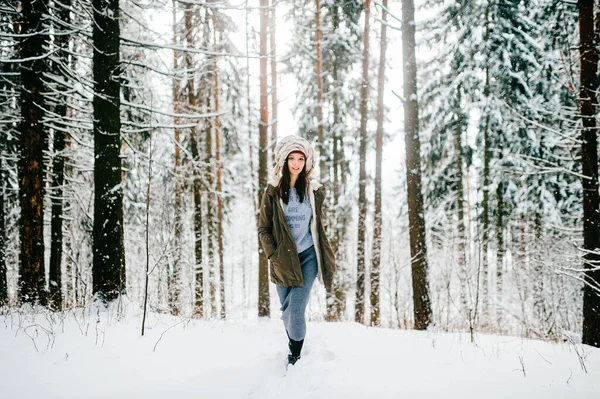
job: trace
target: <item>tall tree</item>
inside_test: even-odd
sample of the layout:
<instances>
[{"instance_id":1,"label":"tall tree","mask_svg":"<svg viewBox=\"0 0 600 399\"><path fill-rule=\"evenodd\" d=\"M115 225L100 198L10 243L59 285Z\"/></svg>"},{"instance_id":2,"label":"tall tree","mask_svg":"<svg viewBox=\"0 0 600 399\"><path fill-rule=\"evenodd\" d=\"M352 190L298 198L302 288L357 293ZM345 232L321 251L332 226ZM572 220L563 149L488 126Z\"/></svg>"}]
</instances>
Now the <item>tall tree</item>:
<instances>
[{"instance_id":1,"label":"tall tree","mask_svg":"<svg viewBox=\"0 0 600 399\"><path fill-rule=\"evenodd\" d=\"M277 0L271 0L270 11L269 39L270 43L270 53L271 57L270 61L271 77L271 86L270 90L271 94L271 139L272 157L274 161L275 154L274 150L277 141L278 111L277 88L277 82L276 37L276 10Z\"/></svg>"},{"instance_id":2,"label":"tall tree","mask_svg":"<svg viewBox=\"0 0 600 399\"><path fill-rule=\"evenodd\" d=\"M43 153L46 130L44 125L45 107L44 97L45 87L43 76L48 70L46 51L48 47L48 35L44 15L48 13L48 2L44 0L37 1L24 1L22 5L20 26L22 35L20 39L21 79L20 102L21 110L19 174L19 201L21 210L19 225L21 243L20 260L20 289L21 301L33 303L38 301L45 303L44 239L43 235L44 217L43 207L44 197L44 185L43 181L44 165Z\"/></svg>"},{"instance_id":3,"label":"tall tree","mask_svg":"<svg viewBox=\"0 0 600 399\"><path fill-rule=\"evenodd\" d=\"M600 348L600 212L600 201L598 189L598 156L596 122L596 101L598 58L597 48L594 42L594 0L578 0L580 48L580 112L583 128L581 134L581 148L583 203L583 225L585 278L583 305L583 326L582 343Z\"/></svg>"},{"instance_id":4,"label":"tall tree","mask_svg":"<svg viewBox=\"0 0 600 399\"><path fill-rule=\"evenodd\" d=\"M6 228L5 200L6 196L6 164L4 159L5 155L6 141L7 143L6 135L1 135L0 140L0 308L8 303L7 267L6 250L7 239Z\"/></svg>"},{"instance_id":5,"label":"tall tree","mask_svg":"<svg viewBox=\"0 0 600 399\"><path fill-rule=\"evenodd\" d=\"M10 180L11 170L15 169L11 161L12 155L16 152L15 143L18 136L18 107L12 99L19 96L20 85L18 79L20 75L19 64L11 62L0 63L0 112L4 119L13 120L1 124L3 132L0 136L0 307L7 305L9 301L8 284L8 272L10 244L10 231L6 228L10 223L9 217L12 203L9 199ZM4 59L19 58L18 36L20 29L19 10L11 4L0 5L0 35L8 33L9 38L1 38L3 45L0 49L0 57Z\"/></svg>"},{"instance_id":6,"label":"tall tree","mask_svg":"<svg viewBox=\"0 0 600 399\"><path fill-rule=\"evenodd\" d=\"M386 36L387 26L387 14L388 0L383 0L383 4L381 24L380 49L380 55L378 77L377 127L376 136L376 170L375 185L373 242L371 276L371 325L376 326L380 326L380 274L382 231L382 207L381 200L382 166L383 136L384 108L385 67L385 63L387 40Z\"/></svg>"},{"instance_id":7,"label":"tall tree","mask_svg":"<svg viewBox=\"0 0 600 399\"><path fill-rule=\"evenodd\" d=\"M360 95L361 103L360 143L359 152L360 161L358 211L359 209L358 222L358 238L357 269L356 291L355 304L355 322L364 323L365 267L365 247L367 203L366 194L367 175L366 170L367 134L368 103L369 89L369 41L370 19L370 0L365 0L364 6L365 14L363 45L362 78Z\"/></svg>"},{"instance_id":8,"label":"tall tree","mask_svg":"<svg viewBox=\"0 0 600 399\"><path fill-rule=\"evenodd\" d=\"M171 311L174 315L178 315L180 311L180 306L179 301L181 286L180 282L181 254L182 220L182 183L179 174L181 170L181 129L177 127L180 123L180 118L177 116L180 112L180 79L178 79L179 67L178 63L179 51L173 49L173 69L174 73L172 93L173 100L174 124L174 144L175 148L174 159L175 188L174 215L174 258L171 272L168 279L169 293L169 303ZM177 24L177 2L173 0L172 20L173 36L172 40L174 48L177 48L178 43Z\"/></svg>"},{"instance_id":9,"label":"tall tree","mask_svg":"<svg viewBox=\"0 0 600 399\"><path fill-rule=\"evenodd\" d=\"M485 63L485 78L483 94L484 98L484 122L482 127L483 133L483 165L482 188L482 238L480 248L480 254L482 262L482 308L484 315L487 315L489 311L489 268L488 251L490 224L489 220L490 212L489 202L490 190L490 163L491 159L490 120L491 109L490 96L490 57L488 53ZM489 44L490 36L490 5L488 1L485 11L485 33L484 42Z\"/></svg>"},{"instance_id":10,"label":"tall tree","mask_svg":"<svg viewBox=\"0 0 600 399\"><path fill-rule=\"evenodd\" d=\"M321 4L320 0L315 0L315 5L316 11L315 15L316 27L316 55L315 64L317 88L317 100L316 107L318 147L319 158L320 180L323 184L327 184L329 174L325 164L326 157L325 155L323 109L323 74L322 39L321 16Z\"/></svg>"},{"instance_id":11,"label":"tall tree","mask_svg":"<svg viewBox=\"0 0 600 399\"><path fill-rule=\"evenodd\" d=\"M194 265L195 287L195 296L194 313L201 317L204 315L204 269L202 253L202 230L203 224L201 192L202 194L202 174L200 170L200 154L197 129L195 125L190 128L190 147L193 160L193 186L192 186L194 202ZM193 37L193 5L189 3L185 5L185 33L186 45L188 50L185 54L185 62L187 74L187 87L188 111L193 114L197 114L197 103L194 76L193 72L195 68L192 50L194 48Z\"/></svg>"},{"instance_id":12,"label":"tall tree","mask_svg":"<svg viewBox=\"0 0 600 399\"><path fill-rule=\"evenodd\" d=\"M415 329L420 330L426 329L431 321L431 308L429 292L428 271L428 265L423 208L423 198L421 190L421 171L417 87L417 69L415 53L415 36L414 5L413 0L402 0L403 74L403 82L405 130L406 167L407 179L407 190L409 214L409 227L411 258Z\"/></svg>"},{"instance_id":13,"label":"tall tree","mask_svg":"<svg viewBox=\"0 0 600 399\"><path fill-rule=\"evenodd\" d=\"M267 77L267 36L268 14L268 0L260 0L260 97L260 110L258 164L258 201L260 202L262 195L267 186L267 172L268 130L268 101L267 94L268 90ZM269 287L267 259L260 245L260 240L258 241L259 251L258 300L258 317L268 317L270 314L270 308Z\"/></svg>"},{"instance_id":14,"label":"tall tree","mask_svg":"<svg viewBox=\"0 0 600 399\"><path fill-rule=\"evenodd\" d=\"M61 309L63 300L62 287L63 227L63 219L64 167L65 159L64 152L66 148L67 136L67 127L65 123L68 109L68 97L63 94L57 97L54 113L60 118L54 130L53 149L52 182L51 247L49 269L49 291L51 305L56 309ZM57 85L57 91L64 93L69 89L68 75L72 67L69 61L69 38L68 31L71 17L71 0L65 0L64 2L56 4L57 10L56 14L57 18L54 28L55 32L56 58L53 63L53 71L56 76L62 76L61 83Z\"/></svg>"},{"instance_id":15,"label":"tall tree","mask_svg":"<svg viewBox=\"0 0 600 399\"><path fill-rule=\"evenodd\" d=\"M221 125L219 115L219 84L218 61L216 55L213 58L213 69L214 85L213 92L214 96L215 130L215 144L216 160L215 164L216 176L217 215L217 244L219 263L220 293L221 303L220 315L222 319L226 318L225 276L224 265L223 211L223 197L222 176L221 153ZM213 51L216 53L218 48L217 37L217 20L216 11L212 13L213 27Z\"/></svg>"},{"instance_id":16,"label":"tall tree","mask_svg":"<svg viewBox=\"0 0 600 399\"><path fill-rule=\"evenodd\" d=\"M93 127L94 135L94 209L93 232L93 292L106 302L113 300L126 292L126 281L124 247L123 202L122 178L120 152L121 146L120 91L121 87L120 74L120 34L119 19L120 13L119 0L93 0L93 61L94 95L93 99L94 119Z\"/></svg>"},{"instance_id":17,"label":"tall tree","mask_svg":"<svg viewBox=\"0 0 600 399\"><path fill-rule=\"evenodd\" d=\"M216 302L216 273L214 241L216 236L215 226L215 202L216 198L215 193L215 174L216 168L214 164L213 145L213 129L217 122L217 117L205 118L204 129L204 175L203 173L206 195L206 216L205 220L206 234L206 241L208 262L206 264L206 269L208 273L208 294L205 298L210 306L210 314L216 315L217 311ZM214 70L211 66L213 62L207 58L205 63L205 67L201 69L204 73L200 78L201 84L199 95L202 110L207 113L214 113L214 104ZM204 17L203 46L208 49L211 45L211 10L213 16L216 11L206 7ZM212 23L213 33L215 28Z\"/></svg>"},{"instance_id":18,"label":"tall tree","mask_svg":"<svg viewBox=\"0 0 600 399\"><path fill-rule=\"evenodd\" d=\"M463 177L463 162L464 154L462 136L464 125L463 119L464 117L462 107L462 88L459 84L457 88L457 94L455 116L456 122L454 132L455 157L457 174L456 177L456 205L458 212L457 226L458 236L458 265L460 269L461 279L461 301L464 308L468 310L468 318L472 321L472 310L471 301L467 302L466 298L468 290L465 286L468 278L466 259L466 244L464 203L465 193L463 187L464 178Z\"/></svg>"}]
</instances>

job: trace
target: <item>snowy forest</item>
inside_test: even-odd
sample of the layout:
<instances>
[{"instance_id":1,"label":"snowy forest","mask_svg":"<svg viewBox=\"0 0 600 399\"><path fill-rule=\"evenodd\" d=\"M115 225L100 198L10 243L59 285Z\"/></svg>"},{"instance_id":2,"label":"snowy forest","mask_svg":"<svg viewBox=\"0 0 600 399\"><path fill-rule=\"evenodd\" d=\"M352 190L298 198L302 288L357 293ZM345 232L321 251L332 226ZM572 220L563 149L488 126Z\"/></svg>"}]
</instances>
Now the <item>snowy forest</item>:
<instances>
[{"instance_id":1,"label":"snowy forest","mask_svg":"<svg viewBox=\"0 0 600 399\"><path fill-rule=\"evenodd\" d=\"M310 141L318 156L313 176L326 187L325 226L335 254L338 269L331 291L317 285L307 311L310 322L352 322L389 329L496 334L555 341L572 341L600 348L600 210L596 121L600 38L600 7L591 0L172 0L3 0L0 4L0 314L41 308L53 314L81 309L93 303L129 303L147 312L204 320L278 319L279 304L269 279L269 264L257 237L258 204L273 170L273 151L278 138L294 133Z\"/></svg>"}]
</instances>

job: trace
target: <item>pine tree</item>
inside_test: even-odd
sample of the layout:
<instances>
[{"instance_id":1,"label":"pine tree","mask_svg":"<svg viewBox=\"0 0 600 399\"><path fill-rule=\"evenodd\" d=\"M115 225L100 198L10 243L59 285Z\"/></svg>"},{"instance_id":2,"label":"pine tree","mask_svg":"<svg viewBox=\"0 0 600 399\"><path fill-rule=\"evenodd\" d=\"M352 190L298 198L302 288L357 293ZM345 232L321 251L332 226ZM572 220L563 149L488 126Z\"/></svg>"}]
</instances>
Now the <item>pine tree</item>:
<instances>
[{"instance_id":1,"label":"pine tree","mask_svg":"<svg viewBox=\"0 0 600 399\"><path fill-rule=\"evenodd\" d=\"M63 233L63 220L64 186L65 182L64 175L65 151L67 142L68 128L65 122L68 109L68 96L58 94L56 102L54 112L59 118L53 130L53 146L52 183L51 192L52 196L51 225L51 249L49 266L50 270L49 277L49 286L50 302L54 309L61 309L63 304L62 281ZM72 67L69 61L69 52L70 42L68 33L71 17L71 0L66 0L65 2L56 4L56 14L54 43L57 49L56 57L53 61L53 71L54 77L57 82L55 90L58 93L63 93L69 89L69 71Z\"/></svg>"},{"instance_id":2,"label":"pine tree","mask_svg":"<svg viewBox=\"0 0 600 399\"><path fill-rule=\"evenodd\" d=\"M377 129L376 138L376 170L375 185L373 242L371 276L371 325L376 326L380 326L380 272L382 233L382 213L381 194L382 172L383 135L384 105L383 97L385 81L385 69L386 45L387 13L388 1L384 0L383 5L381 22L380 53L378 77Z\"/></svg>"},{"instance_id":3,"label":"pine tree","mask_svg":"<svg viewBox=\"0 0 600 399\"><path fill-rule=\"evenodd\" d=\"M126 292L125 259L124 252L123 199L120 152L121 148L120 91L121 90L120 73L120 35L119 18L120 12L118 0L93 0L93 36L94 50L93 54L94 96L93 102L94 114L94 186L93 257L93 292L106 302L113 300Z\"/></svg>"},{"instance_id":4,"label":"pine tree","mask_svg":"<svg viewBox=\"0 0 600 399\"><path fill-rule=\"evenodd\" d=\"M357 258L357 274L356 287L355 310L355 322L364 323L364 303L365 287L364 283L365 277L365 247L367 203L366 194L367 175L366 174L367 130L369 83L369 40L370 18L370 0L365 0L365 18L363 38L363 57L361 91L360 90L361 109L360 144L359 153L360 161L358 206L359 210L358 219L358 236L357 243L358 247Z\"/></svg>"},{"instance_id":5,"label":"pine tree","mask_svg":"<svg viewBox=\"0 0 600 399\"><path fill-rule=\"evenodd\" d=\"M177 115L180 114L180 103L181 99L180 90L181 81L178 77L179 69L179 51L173 49L173 68L174 76L172 84L173 112L176 116L174 118L174 148L175 146L174 157L175 191L174 210L174 258L171 272L168 279L169 295L169 303L172 313L177 316L180 312L180 301L181 288L180 275L182 266L181 262L182 252L181 248L183 231L182 224L182 183L179 175L181 172L181 147L182 143L181 130L178 126L181 121ZM173 0L173 17L172 22L173 36L172 40L174 48L178 46L177 12L177 2Z\"/></svg>"},{"instance_id":6,"label":"pine tree","mask_svg":"<svg viewBox=\"0 0 600 399\"><path fill-rule=\"evenodd\" d=\"M600 203L598 188L598 153L595 111L596 98L598 62L598 55L594 40L594 2L590 0L579 0L578 5L581 67L580 76L580 110L583 127L581 135L582 174L583 198L583 230L584 246L585 278L583 308L583 324L582 343L600 348L600 296L598 292L600 285L600 270L598 266L600 259Z\"/></svg>"},{"instance_id":7,"label":"pine tree","mask_svg":"<svg viewBox=\"0 0 600 399\"><path fill-rule=\"evenodd\" d=\"M22 35L20 39L21 79L20 104L21 108L19 172L20 234L21 243L20 260L20 299L24 302L45 302L44 239L43 235L44 217L43 207L44 199L44 186L43 182L44 164L43 153L47 130L44 124L45 104L43 94L45 90L43 75L48 72L48 66L46 50L48 46L48 35L44 16L48 11L48 2L41 0L33 2L26 1L22 3L20 27Z\"/></svg>"},{"instance_id":8,"label":"pine tree","mask_svg":"<svg viewBox=\"0 0 600 399\"><path fill-rule=\"evenodd\" d=\"M431 308L429 292L427 251L425 235L425 223L423 209L423 196L421 190L421 173L420 150L418 106L417 95L417 69L415 55L415 38L414 5L413 0L402 0L402 23L404 78L404 103L407 188L409 211L409 227L413 289L414 312L415 328L422 331L427 328L431 321Z\"/></svg>"},{"instance_id":9,"label":"pine tree","mask_svg":"<svg viewBox=\"0 0 600 399\"><path fill-rule=\"evenodd\" d=\"M268 90L267 81L267 36L268 14L268 0L260 0L261 11L260 12L260 106L259 139L258 162L258 201L260 202L262 195L267 186L267 180L268 120L268 111L267 94ZM258 317L268 317L270 313L268 268L266 255L260 245L260 239L258 242L259 248L258 303Z\"/></svg>"}]
</instances>

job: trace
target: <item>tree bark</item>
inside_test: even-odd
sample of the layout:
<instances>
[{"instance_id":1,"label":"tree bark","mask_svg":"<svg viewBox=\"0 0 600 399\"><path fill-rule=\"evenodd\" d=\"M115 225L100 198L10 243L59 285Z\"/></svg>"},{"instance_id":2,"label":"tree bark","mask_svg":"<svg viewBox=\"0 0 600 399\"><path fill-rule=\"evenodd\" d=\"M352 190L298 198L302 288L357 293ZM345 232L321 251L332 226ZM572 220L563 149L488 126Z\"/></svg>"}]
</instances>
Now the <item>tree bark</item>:
<instances>
[{"instance_id":1,"label":"tree bark","mask_svg":"<svg viewBox=\"0 0 600 399\"><path fill-rule=\"evenodd\" d=\"M338 263L338 271L334 279L331 289L326 291L326 307L327 305L326 318L327 321L340 321L345 310L346 296L346 291L344 287L343 255L342 251L343 245L343 239L346 229L346 218L341 218L340 199L342 192L341 176L343 173L344 158L343 149L343 136L341 132L340 103L338 91L340 87L339 70L339 59L337 54L334 50L333 55L332 76L333 80L332 84L333 88L332 96L333 110L333 125L331 129L331 133L333 137L333 181L332 185L333 197L330 202L334 205L329 213L331 220L335 222L328 225L334 226L332 237L332 248ZM340 21L339 10L339 5L330 5L332 14L333 30L333 35L338 34Z\"/></svg>"},{"instance_id":2,"label":"tree bark","mask_svg":"<svg viewBox=\"0 0 600 399\"><path fill-rule=\"evenodd\" d=\"M377 131L376 132L376 167L374 209L374 226L372 255L371 278L371 326L380 326L380 265L381 259L382 205L381 193L382 185L382 162L384 109L385 66L386 48L387 12L388 0L383 0L383 8L382 12L380 54L378 77Z\"/></svg>"},{"instance_id":3,"label":"tree bark","mask_svg":"<svg viewBox=\"0 0 600 399\"><path fill-rule=\"evenodd\" d=\"M6 220L5 204L6 192L7 166L4 158L6 149L6 144L7 140L6 135L0 135L0 308L8 304L7 268L6 267L6 245L7 241L6 226L5 220Z\"/></svg>"},{"instance_id":4,"label":"tree bark","mask_svg":"<svg viewBox=\"0 0 600 399\"><path fill-rule=\"evenodd\" d=\"M270 62L271 74L271 107L272 111L271 132L271 139L272 157L274 162L275 154L274 150L277 140L278 113L277 92L277 78L276 55L276 4L277 0L271 0L270 15L270 25L269 29L270 49L271 58Z\"/></svg>"},{"instance_id":5,"label":"tree bark","mask_svg":"<svg viewBox=\"0 0 600 399\"><path fill-rule=\"evenodd\" d=\"M580 77L580 112L583 126L581 139L582 167L583 207L584 268L586 269L584 278L583 315L583 322L582 343L600 348L600 219L600 199L598 189L598 157L595 109L596 100L598 57L597 48L594 42L594 0L578 0L581 72Z\"/></svg>"},{"instance_id":6,"label":"tree bark","mask_svg":"<svg viewBox=\"0 0 600 399\"><path fill-rule=\"evenodd\" d=\"M224 266L223 222L223 198L222 187L221 164L220 131L220 120L218 115L219 109L219 95L218 66L217 57L213 56L213 63L214 89L214 111L217 115L215 117L215 142L216 162L215 166L216 170L216 184L217 206L217 240L219 263L220 291L221 303L220 315L222 320L226 318L226 304L225 289ZM217 51L216 11L212 13L213 19L213 51Z\"/></svg>"},{"instance_id":7,"label":"tree bark","mask_svg":"<svg viewBox=\"0 0 600 399\"><path fill-rule=\"evenodd\" d=\"M465 227L463 177L463 157L462 134L463 115L461 106L462 98L461 87L457 87L457 103L455 115L456 119L455 134L455 152L457 173L456 176L457 183L456 190L457 200L456 205L458 213L457 229L458 233L458 265L460 273L460 292L461 304L467 313L468 319L471 320L471 311L469 303L467 300L467 281L466 248Z\"/></svg>"},{"instance_id":8,"label":"tree bark","mask_svg":"<svg viewBox=\"0 0 600 399\"><path fill-rule=\"evenodd\" d=\"M423 204L423 197L421 189L421 173L418 105L417 96L417 70L415 52L415 37L414 4L413 0L402 0L403 71L404 91L405 136L407 188L409 215L409 227L413 291L415 329L422 330L427 328L431 321L431 310L428 277L428 265Z\"/></svg>"},{"instance_id":9,"label":"tree bark","mask_svg":"<svg viewBox=\"0 0 600 399\"><path fill-rule=\"evenodd\" d=\"M182 183L179 175L181 168L181 130L177 127L180 123L180 118L175 116L174 120L174 139L175 143L174 166L175 183L174 216L174 254L173 269L168 278L169 294L169 306L173 315L178 315L180 312L180 305L179 301L180 293L180 276L181 250L182 220L181 216L182 208ZM173 50L173 67L174 73L172 94L173 100L173 110L175 115L180 113L180 97L179 93L180 87L180 79L176 76L179 72L179 67L178 63L179 51ZM173 13L172 17L173 31L173 36L172 40L174 48L177 48L178 43L177 36L177 1L173 0Z\"/></svg>"},{"instance_id":10,"label":"tree bark","mask_svg":"<svg viewBox=\"0 0 600 399\"><path fill-rule=\"evenodd\" d=\"M22 302L45 302L44 240L43 235L44 216L43 207L44 196L43 169L44 162L43 154L46 131L43 122L45 105L43 95L45 88L42 77L47 68L45 53L48 41L43 19L48 7L47 0L40 0L33 2L28 1L22 2L20 50L20 58L26 60L21 63L21 84L20 101L21 109L20 140L20 156L18 164L20 216L19 222L20 230L20 298Z\"/></svg>"},{"instance_id":11,"label":"tree bark","mask_svg":"<svg viewBox=\"0 0 600 399\"><path fill-rule=\"evenodd\" d=\"M502 304L502 293L503 271L504 239L504 221L503 217L504 209L504 201L503 197L504 193L504 184L502 180L499 180L496 190L497 203L496 224L496 242L497 246L496 251L497 254L496 259L496 298L495 302L498 304ZM498 328L502 329L502 315L501 308L499 305L496 310L496 320ZM502 153L499 154L499 159L502 159Z\"/></svg>"},{"instance_id":12,"label":"tree bark","mask_svg":"<svg viewBox=\"0 0 600 399\"><path fill-rule=\"evenodd\" d=\"M206 193L206 225L207 237L206 241L207 245L208 265L208 276L209 294L208 299L211 310L211 315L215 315L217 311L216 306L216 290L215 273L214 244L214 217L213 210L215 197L213 183L213 144L212 146L213 134L212 129L214 124L208 119L205 128L205 179L207 188ZM206 95L206 109L212 111L211 106L211 92L210 87L213 82L207 82L205 91ZM208 78L212 77L212 72L211 70L207 77Z\"/></svg>"},{"instance_id":13,"label":"tree bark","mask_svg":"<svg viewBox=\"0 0 600 399\"><path fill-rule=\"evenodd\" d=\"M260 204L262 194L267 186L267 174L268 129L267 66L267 36L268 14L268 0L260 0L260 75L260 114L259 133L258 186L258 203ZM258 298L258 317L268 317L270 313L269 287L267 259L258 239L259 255Z\"/></svg>"},{"instance_id":14,"label":"tree bark","mask_svg":"<svg viewBox=\"0 0 600 399\"><path fill-rule=\"evenodd\" d=\"M121 145L120 94L120 32L119 21L120 9L118 0L93 0L93 39L94 47L93 60L95 96L93 100L94 114L94 150L95 156L94 179L95 185L94 200L93 249L93 292L106 302L113 300L126 292L125 260L123 238L123 196L120 153Z\"/></svg>"},{"instance_id":15,"label":"tree bark","mask_svg":"<svg viewBox=\"0 0 600 399\"><path fill-rule=\"evenodd\" d=\"M202 188L201 175L198 164L200 159L197 130L195 126L190 128L190 147L193 159L193 182L194 212L194 255L195 263L194 267L195 281L195 294L194 315L201 317L204 315L204 296L202 248L202 209L201 192ZM186 68L188 73L187 82L187 94L188 98L189 112L193 113L197 113L197 102L195 89L194 74L195 65L192 53L188 51L185 55ZM193 49L193 29L192 24L193 8L192 4L185 4L185 31L187 48Z\"/></svg>"},{"instance_id":16,"label":"tree bark","mask_svg":"<svg viewBox=\"0 0 600 399\"><path fill-rule=\"evenodd\" d=\"M51 236L51 243L49 283L50 304L54 310L60 310L62 307L61 271L63 248L63 235L62 228L64 168L65 132L55 130L53 149L54 154L53 165L52 195ZM66 116L66 104L62 104L57 107L56 114Z\"/></svg>"},{"instance_id":17,"label":"tree bark","mask_svg":"<svg viewBox=\"0 0 600 399\"><path fill-rule=\"evenodd\" d=\"M483 153L484 163L483 167L482 208L482 237L481 248L482 270L482 311L484 318L489 317L489 278L488 255L489 227L489 213L490 161L491 157L489 132L490 118L489 100L490 96L490 79L489 54L486 59L485 76L484 96L486 103L484 110L485 115L485 119L483 135ZM489 3L485 13L486 28L485 33L485 42L489 44L489 32L490 28L489 15Z\"/></svg>"},{"instance_id":18,"label":"tree bark","mask_svg":"<svg viewBox=\"0 0 600 399\"><path fill-rule=\"evenodd\" d=\"M321 4L320 0L315 0L316 14L315 13L316 27L316 58L315 63L317 86L317 101L316 106L317 126L318 148L319 158L320 180L322 184L327 185L328 181L328 171L326 170L325 155L323 109L323 78L322 67L323 63L322 54L322 40L321 17Z\"/></svg>"},{"instance_id":19,"label":"tree bark","mask_svg":"<svg viewBox=\"0 0 600 399\"><path fill-rule=\"evenodd\" d=\"M55 310L61 310L63 301L61 276L63 248L63 212L64 158L66 127L62 130L55 129L54 134L53 152L54 154L52 170L52 184L51 237L51 245L49 279L50 303ZM59 33L55 38L59 58L64 65L69 65L68 49L69 45L69 36ZM64 0L57 13L60 22L55 29L65 31L70 24L70 14L71 0ZM67 96L61 96L55 110L56 114L63 120L67 114ZM61 89L66 89L69 83L67 76ZM54 70L57 75L62 74L58 65Z\"/></svg>"},{"instance_id":20,"label":"tree bark","mask_svg":"<svg viewBox=\"0 0 600 399\"><path fill-rule=\"evenodd\" d=\"M206 118L204 127L205 139L204 166L203 173L206 195L206 219L205 217L207 255L208 261L206 265L206 269L208 273L208 295L205 299L210 307L210 315L215 315L217 311L216 304L216 277L214 253L215 223L213 211L215 201L213 167L213 118ZM212 107L214 75L213 70L208 63L204 70L204 75L201 79L202 85L200 91L204 112L214 112L213 105ZM204 45L207 49L211 44L210 40L211 28L210 11L208 7L205 11L204 28Z\"/></svg>"},{"instance_id":21,"label":"tree bark","mask_svg":"<svg viewBox=\"0 0 600 399\"><path fill-rule=\"evenodd\" d=\"M367 130L369 83L369 41L370 19L370 0L365 0L364 6L365 10L365 18L363 44L363 64L361 88L360 94L361 98L361 105L360 142L359 153L360 161L359 184L359 193L358 206L359 210L358 221L358 235L357 276L355 306L355 322L364 323L364 294L365 288L364 284L365 274L365 238L367 205L366 190L367 177L366 170Z\"/></svg>"}]
</instances>

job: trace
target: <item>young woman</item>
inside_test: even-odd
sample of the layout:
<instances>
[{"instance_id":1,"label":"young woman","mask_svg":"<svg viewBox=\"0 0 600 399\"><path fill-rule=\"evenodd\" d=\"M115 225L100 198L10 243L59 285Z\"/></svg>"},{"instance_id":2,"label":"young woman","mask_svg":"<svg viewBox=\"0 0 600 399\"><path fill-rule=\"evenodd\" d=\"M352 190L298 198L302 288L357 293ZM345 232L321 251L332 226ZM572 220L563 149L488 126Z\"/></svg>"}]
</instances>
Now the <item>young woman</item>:
<instances>
[{"instance_id":1,"label":"young woman","mask_svg":"<svg viewBox=\"0 0 600 399\"><path fill-rule=\"evenodd\" d=\"M270 262L270 277L276 288L281 304L282 318L289 340L288 364L294 364L299 360L306 333L305 311L308 303L312 286L317 277L330 290L336 268L333 252L327 239L322 219L322 213L325 194L320 184L313 182L309 178L315 162L314 152L309 142L301 137L292 135L281 138L275 149L275 167L273 179L267 187L261 201L258 233L262 247Z\"/></svg>"}]
</instances>

